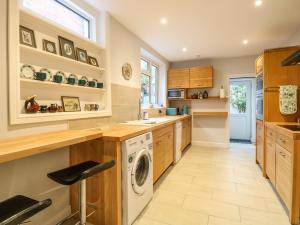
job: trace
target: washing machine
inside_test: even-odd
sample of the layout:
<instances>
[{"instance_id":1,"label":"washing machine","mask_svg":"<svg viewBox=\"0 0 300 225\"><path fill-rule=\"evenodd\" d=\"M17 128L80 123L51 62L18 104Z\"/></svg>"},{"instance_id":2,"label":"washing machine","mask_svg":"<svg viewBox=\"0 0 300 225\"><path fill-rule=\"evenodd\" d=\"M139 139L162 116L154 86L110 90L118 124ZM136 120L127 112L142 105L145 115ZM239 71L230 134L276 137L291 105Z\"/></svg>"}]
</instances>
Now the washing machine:
<instances>
[{"instance_id":1,"label":"washing machine","mask_svg":"<svg viewBox=\"0 0 300 225\"><path fill-rule=\"evenodd\" d=\"M152 133L150 132L127 140L122 143L122 211L122 225L131 225L151 200L153 196L153 144Z\"/></svg>"}]
</instances>

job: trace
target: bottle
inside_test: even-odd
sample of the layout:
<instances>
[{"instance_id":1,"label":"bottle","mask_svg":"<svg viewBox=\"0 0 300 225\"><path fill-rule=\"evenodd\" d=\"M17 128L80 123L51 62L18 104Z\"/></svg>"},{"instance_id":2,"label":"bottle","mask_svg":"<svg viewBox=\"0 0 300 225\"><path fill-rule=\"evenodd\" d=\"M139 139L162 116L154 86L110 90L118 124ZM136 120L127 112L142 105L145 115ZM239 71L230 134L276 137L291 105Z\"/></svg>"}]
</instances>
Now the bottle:
<instances>
[{"instance_id":1,"label":"bottle","mask_svg":"<svg viewBox=\"0 0 300 225\"><path fill-rule=\"evenodd\" d=\"M223 87L223 85L221 85L220 94L220 98L225 98L225 91Z\"/></svg>"},{"instance_id":2,"label":"bottle","mask_svg":"<svg viewBox=\"0 0 300 225\"><path fill-rule=\"evenodd\" d=\"M207 99L208 97L208 92L205 90L203 94L203 99Z\"/></svg>"}]
</instances>

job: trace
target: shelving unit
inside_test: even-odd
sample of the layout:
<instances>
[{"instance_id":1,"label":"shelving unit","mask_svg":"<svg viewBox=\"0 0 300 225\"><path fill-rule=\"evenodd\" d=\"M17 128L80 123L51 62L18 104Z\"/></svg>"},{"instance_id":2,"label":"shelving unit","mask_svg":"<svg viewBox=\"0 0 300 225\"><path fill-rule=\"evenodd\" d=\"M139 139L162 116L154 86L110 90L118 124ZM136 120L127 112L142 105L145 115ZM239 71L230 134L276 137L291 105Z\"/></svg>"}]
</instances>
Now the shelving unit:
<instances>
[{"instance_id":1,"label":"shelving unit","mask_svg":"<svg viewBox=\"0 0 300 225\"><path fill-rule=\"evenodd\" d=\"M216 112L193 112L192 115L195 116L206 116L221 117L228 117L228 112L224 112L218 111Z\"/></svg>"},{"instance_id":2,"label":"shelving unit","mask_svg":"<svg viewBox=\"0 0 300 225\"><path fill-rule=\"evenodd\" d=\"M9 29L8 33L9 47L9 92L10 124L20 124L79 119L97 117L104 117L111 116L111 96L110 73L105 69L107 66L107 51L100 43L84 38L77 34L39 15L20 8L20 0L10 0L8 4L9 15L8 24ZM46 81L42 81L20 78L20 68L22 64L27 64L31 65L38 71L42 68L47 68L54 74L58 71L64 72L67 76L72 73L78 77L85 76L91 79L97 79L98 82L103 82L104 88L100 89L98 88L84 87L76 85L62 84ZM37 113L31 114L26 114L24 108L24 100L31 95L38 95L37 102L41 105L57 104L62 105L61 96L70 96L79 97L82 111L78 112ZM98 67L72 59L60 56L58 35L73 41L75 48L78 47L87 51L88 55L96 58L99 64ZM34 31L36 42L36 48L31 47L19 44L19 26L21 25L29 28ZM45 39L55 43L57 54L50 53L43 50L42 39ZM84 111L85 104L98 104L100 111ZM97 39L105 43L102 37ZM107 30L104 27L103 31ZM102 34L105 38L105 33Z\"/></svg>"}]
</instances>

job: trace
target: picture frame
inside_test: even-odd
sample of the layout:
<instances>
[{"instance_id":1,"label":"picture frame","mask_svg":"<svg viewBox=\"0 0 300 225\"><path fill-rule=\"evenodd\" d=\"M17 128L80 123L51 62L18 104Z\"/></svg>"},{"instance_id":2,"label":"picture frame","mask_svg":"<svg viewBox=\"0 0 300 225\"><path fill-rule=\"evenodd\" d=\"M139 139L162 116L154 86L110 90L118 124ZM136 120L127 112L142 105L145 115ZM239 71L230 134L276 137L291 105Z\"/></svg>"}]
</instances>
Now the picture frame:
<instances>
[{"instance_id":1,"label":"picture frame","mask_svg":"<svg viewBox=\"0 0 300 225\"><path fill-rule=\"evenodd\" d=\"M68 58L76 60L76 55L75 51L74 42L65 38L61 36L58 36L59 42L60 55Z\"/></svg>"},{"instance_id":2,"label":"picture frame","mask_svg":"<svg viewBox=\"0 0 300 225\"><path fill-rule=\"evenodd\" d=\"M33 30L21 25L19 27L19 36L20 42L21 44L35 48L36 48L36 44L35 35Z\"/></svg>"},{"instance_id":3,"label":"picture frame","mask_svg":"<svg viewBox=\"0 0 300 225\"><path fill-rule=\"evenodd\" d=\"M99 66L98 62L96 58L91 56L88 56L88 62L89 64L94 66L99 67Z\"/></svg>"},{"instance_id":4,"label":"picture frame","mask_svg":"<svg viewBox=\"0 0 300 225\"><path fill-rule=\"evenodd\" d=\"M64 112L80 112L81 110L80 102L79 97L67 96L63 96L61 97L62 103L62 107L63 105Z\"/></svg>"},{"instance_id":5,"label":"picture frame","mask_svg":"<svg viewBox=\"0 0 300 225\"><path fill-rule=\"evenodd\" d=\"M56 44L54 42L44 39L43 40L43 50L50 53L57 54L56 49Z\"/></svg>"},{"instance_id":6,"label":"picture frame","mask_svg":"<svg viewBox=\"0 0 300 225\"><path fill-rule=\"evenodd\" d=\"M88 63L88 58L87 51L83 49L79 48L76 48L76 52L77 60L84 63Z\"/></svg>"}]
</instances>

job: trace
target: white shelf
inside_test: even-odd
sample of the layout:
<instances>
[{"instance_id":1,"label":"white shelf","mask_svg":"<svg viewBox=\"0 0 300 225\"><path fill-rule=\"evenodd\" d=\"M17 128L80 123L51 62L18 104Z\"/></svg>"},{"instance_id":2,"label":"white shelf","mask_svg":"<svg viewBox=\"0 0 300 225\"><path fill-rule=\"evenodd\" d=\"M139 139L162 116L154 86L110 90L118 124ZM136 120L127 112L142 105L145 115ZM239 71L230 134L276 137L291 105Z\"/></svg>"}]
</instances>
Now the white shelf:
<instances>
[{"instance_id":1,"label":"white shelf","mask_svg":"<svg viewBox=\"0 0 300 225\"><path fill-rule=\"evenodd\" d=\"M67 65L72 68L72 67L76 67L82 70L86 70L90 71L94 73L98 73L98 74L103 72L106 70L103 68L97 67L89 64L78 61L64 57L57 54L50 53L36 48L30 47L23 45L20 44L19 47L21 56L23 54L29 54L30 56L37 57L40 59L52 61L58 64L62 64Z\"/></svg>"},{"instance_id":2,"label":"white shelf","mask_svg":"<svg viewBox=\"0 0 300 225\"><path fill-rule=\"evenodd\" d=\"M89 118L102 117L106 117L111 116L111 112L109 111L104 110L102 111L90 111L70 112L66 112L46 113L39 113L25 114L23 113L19 114L19 118L17 119L16 124L21 124L41 122L56 121L69 120L78 119Z\"/></svg>"},{"instance_id":3,"label":"white shelf","mask_svg":"<svg viewBox=\"0 0 300 225\"><path fill-rule=\"evenodd\" d=\"M93 93L102 93L106 92L106 89L100 88L84 87L82 86L65 84L52 82L46 81L33 80L29 79L21 78L20 77L21 87L36 87L37 85L41 87L42 86L46 88L50 88L57 89L62 88L67 89L71 89L75 91L79 91Z\"/></svg>"},{"instance_id":4,"label":"white shelf","mask_svg":"<svg viewBox=\"0 0 300 225\"><path fill-rule=\"evenodd\" d=\"M21 8L20 11L20 18L21 24L30 25L29 27L34 30L37 30L42 31L42 33L48 33L48 34L52 33L54 37L58 34L67 38L69 38L73 41L82 45L82 48L92 49L100 51L104 50L103 49L99 44L86 38L80 36L74 32L68 29L41 16L35 13L34 12L30 13L26 11ZM48 31L47 32L43 32L44 31Z\"/></svg>"}]
</instances>

